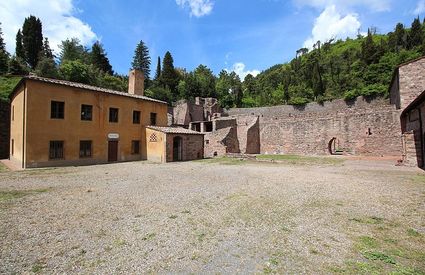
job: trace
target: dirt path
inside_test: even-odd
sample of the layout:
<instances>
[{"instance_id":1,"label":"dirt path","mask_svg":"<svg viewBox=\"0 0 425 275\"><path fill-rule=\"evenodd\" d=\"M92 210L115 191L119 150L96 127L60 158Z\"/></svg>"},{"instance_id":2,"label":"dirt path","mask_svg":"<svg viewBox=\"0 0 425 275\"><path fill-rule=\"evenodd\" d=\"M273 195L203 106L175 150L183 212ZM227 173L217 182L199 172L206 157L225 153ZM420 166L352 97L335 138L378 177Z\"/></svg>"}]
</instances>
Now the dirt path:
<instances>
[{"instance_id":1,"label":"dirt path","mask_svg":"<svg viewBox=\"0 0 425 275\"><path fill-rule=\"evenodd\" d=\"M0 273L38 272L43 273L136 273L140 272L169 273L331 273L375 273L398 272L402 274L425 274L425 175L418 170L404 167L396 167L390 162L348 160L343 164L291 165L234 161L216 162L203 161L161 165L138 162L85 167L35 170L0 173Z\"/></svg>"}]
</instances>

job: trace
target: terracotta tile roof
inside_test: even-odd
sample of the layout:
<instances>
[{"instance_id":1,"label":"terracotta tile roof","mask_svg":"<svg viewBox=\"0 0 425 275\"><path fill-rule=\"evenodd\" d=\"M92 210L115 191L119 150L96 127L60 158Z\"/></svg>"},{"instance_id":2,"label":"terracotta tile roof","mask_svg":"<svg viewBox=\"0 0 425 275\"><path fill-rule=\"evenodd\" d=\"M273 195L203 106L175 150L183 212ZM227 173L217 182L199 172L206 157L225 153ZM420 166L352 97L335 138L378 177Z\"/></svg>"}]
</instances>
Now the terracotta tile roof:
<instances>
[{"instance_id":1,"label":"terracotta tile roof","mask_svg":"<svg viewBox=\"0 0 425 275\"><path fill-rule=\"evenodd\" d=\"M180 127L170 127L152 126L147 126L147 128L165 133L170 134L189 134L200 135L204 135L204 133L199 132L184 128Z\"/></svg>"},{"instance_id":2,"label":"terracotta tile roof","mask_svg":"<svg viewBox=\"0 0 425 275\"><path fill-rule=\"evenodd\" d=\"M140 99L159 103L167 104L166 102L148 97L139 95L135 95L125 92L112 90L90 85L79 83L63 80L46 78L42 77L34 76L26 76L22 78L22 80L17 84L17 88L24 80L33 80L48 83L78 88L86 90L106 93L116 95L123 96Z\"/></svg>"}]
</instances>

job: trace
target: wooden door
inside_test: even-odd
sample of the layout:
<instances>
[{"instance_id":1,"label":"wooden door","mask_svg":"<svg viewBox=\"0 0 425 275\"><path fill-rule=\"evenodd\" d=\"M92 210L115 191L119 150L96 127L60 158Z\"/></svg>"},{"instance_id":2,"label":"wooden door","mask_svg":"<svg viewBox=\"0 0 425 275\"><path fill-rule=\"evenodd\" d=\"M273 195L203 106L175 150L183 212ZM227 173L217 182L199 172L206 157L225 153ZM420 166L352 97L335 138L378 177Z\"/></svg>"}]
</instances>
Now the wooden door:
<instances>
[{"instance_id":1,"label":"wooden door","mask_svg":"<svg viewBox=\"0 0 425 275\"><path fill-rule=\"evenodd\" d=\"M118 160L118 141L108 141L108 162L113 162Z\"/></svg>"}]
</instances>

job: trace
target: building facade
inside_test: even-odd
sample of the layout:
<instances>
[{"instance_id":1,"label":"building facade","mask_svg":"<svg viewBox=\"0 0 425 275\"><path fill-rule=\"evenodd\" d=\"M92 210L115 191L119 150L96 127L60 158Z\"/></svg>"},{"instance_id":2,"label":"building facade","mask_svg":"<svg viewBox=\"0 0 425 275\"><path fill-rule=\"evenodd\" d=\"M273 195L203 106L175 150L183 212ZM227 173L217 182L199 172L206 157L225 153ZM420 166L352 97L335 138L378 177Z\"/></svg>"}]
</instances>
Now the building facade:
<instances>
[{"instance_id":1,"label":"building facade","mask_svg":"<svg viewBox=\"0 0 425 275\"><path fill-rule=\"evenodd\" d=\"M69 165L79 165L103 163L118 161L145 160L148 154L146 143L146 126L150 125L167 126L167 103L143 96L143 75L136 71L131 71L129 79L129 93L120 92L82 84L33 76L24 77L17 85L10 97L11 104L10 159L18 163L24 168Z\"/></svg>"}]
</instances>

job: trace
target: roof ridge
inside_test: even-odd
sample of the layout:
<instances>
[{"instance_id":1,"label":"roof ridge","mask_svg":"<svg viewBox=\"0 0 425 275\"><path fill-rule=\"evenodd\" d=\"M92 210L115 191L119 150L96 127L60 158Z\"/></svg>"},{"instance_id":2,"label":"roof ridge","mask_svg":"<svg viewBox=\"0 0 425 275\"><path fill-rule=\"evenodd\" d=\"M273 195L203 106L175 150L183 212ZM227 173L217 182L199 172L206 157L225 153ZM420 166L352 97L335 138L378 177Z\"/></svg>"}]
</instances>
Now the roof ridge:
<instances>
[{"instance_id":1,"label":"roof ridge","mask_svg":"<svg viewBox=\"0 0 425 275\"><path fill-rule=\"evenodd\" d=\"M72 87L89 90L95 91L124 96L155 102L166 104L168 104L167 102L156 99L150 97L139 95L131 94L127 92L114 90L87 84L65 80L42 77L34 75L28 75L30 76L25 76L21 79L24 79L40 81L47 83L49 83L61 85ZM18 83L17 87L20 84Z\"/></svg>"}]
</instances>

